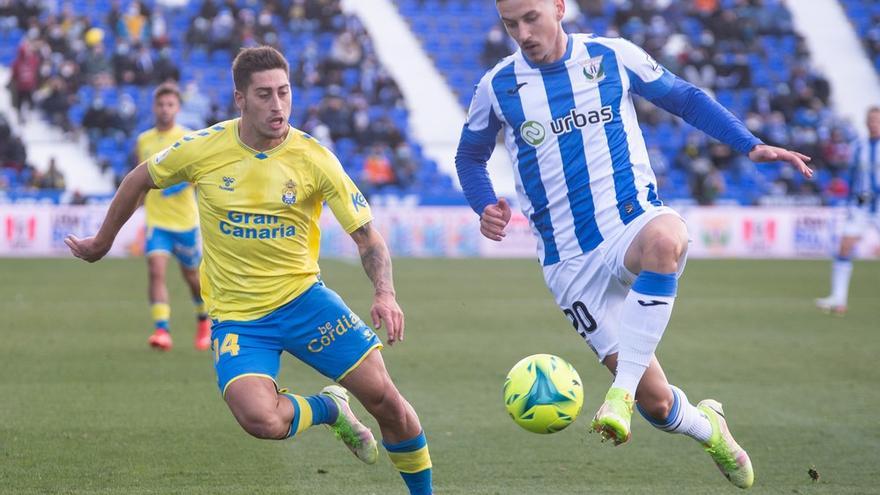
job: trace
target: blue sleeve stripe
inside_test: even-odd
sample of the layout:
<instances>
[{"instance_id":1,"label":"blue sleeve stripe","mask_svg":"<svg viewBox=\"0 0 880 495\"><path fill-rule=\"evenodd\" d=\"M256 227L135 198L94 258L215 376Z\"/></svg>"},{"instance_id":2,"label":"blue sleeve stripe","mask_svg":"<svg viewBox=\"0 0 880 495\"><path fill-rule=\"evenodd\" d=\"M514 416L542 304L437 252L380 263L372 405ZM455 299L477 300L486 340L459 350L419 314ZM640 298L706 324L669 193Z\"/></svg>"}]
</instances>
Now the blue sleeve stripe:
<instances>
[{"instance_id":1,"label":"blue sleeve stripe","mask_svg":"<svg viewBox=\"0 0 880 495\"><path fill-rule=\"evenodd\" d=\"M664 274L648 271L641 271L631 289L642 294L654 296L669 297L675 296L677 291L677 278L675 273Z\"/></svg>"},{"instance_id":2,"label":"blue sleeve stripe","mask_svg":"<svg viewBox=\"0 0 880 495\"><path fill-rule=\"evenodd\" d=\"M455 158L456 169L462 189L469 204L479 216L487 205L496 203L497 199L486 167L486 163L495 147L495 136L484 129L480 131L471 131L466 124L462 132Z\"/></svg>"},{"instance_id":3,"label":"blue sleeve stripe","mask_svg":"<svg viewBox=\"0 0 880 495\"><path fill-rule=\"evenodd\" d=\"M634 72L627 68L627 73L630 79L632 90L637 94L651 100L664 96L672 89L676 78L672 73L664 69L663 74L656 80L649 82L644 81Z\"/></svg>"},{"instance_id":4,"label":"blue sleeve stripe","mask_svg":"<svg viewBox=\"0 0 880 495\"><path fill-rule=\"evenodd\" d=\"M189 186L189 182L182 182L177 184L176 184L162 190L162 196L167 197L175 195L181 192Z\"/></svg>"}]
</instances>

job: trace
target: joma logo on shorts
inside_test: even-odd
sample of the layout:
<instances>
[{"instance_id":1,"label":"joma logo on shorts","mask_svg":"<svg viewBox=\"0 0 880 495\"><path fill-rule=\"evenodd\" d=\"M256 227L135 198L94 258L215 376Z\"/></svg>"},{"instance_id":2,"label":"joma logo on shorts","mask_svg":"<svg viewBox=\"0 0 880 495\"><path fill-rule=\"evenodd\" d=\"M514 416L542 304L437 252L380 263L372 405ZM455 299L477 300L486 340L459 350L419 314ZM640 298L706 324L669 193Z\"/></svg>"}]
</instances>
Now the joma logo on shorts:
<instances>
[{"instance_id":1,"label":"joma logo on shorts","mask_svg":"<svg viewBox=\"0 0 880 495\"><path fill-rule=\"evenodd\" d=\"M309 341L308 346L309 351L315 353L321 352L335 342L336 338L345 334L351 329L360 327L364 324L361 319L354 313L350 313L347 315L344 314L334 321L329 321L317 327L321 335Z\"/></svg>"}]
</instances>

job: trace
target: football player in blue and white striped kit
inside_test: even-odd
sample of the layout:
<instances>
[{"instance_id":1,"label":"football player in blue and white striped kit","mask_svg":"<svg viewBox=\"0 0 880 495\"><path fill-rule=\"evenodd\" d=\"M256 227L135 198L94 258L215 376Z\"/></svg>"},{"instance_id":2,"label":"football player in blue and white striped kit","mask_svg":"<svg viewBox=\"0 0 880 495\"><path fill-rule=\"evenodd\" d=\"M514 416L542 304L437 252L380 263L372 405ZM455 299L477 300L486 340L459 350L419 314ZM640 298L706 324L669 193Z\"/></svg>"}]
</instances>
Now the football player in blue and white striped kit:
<instances>
[{"instance_id":1,"label":"football player in blue and white striped kit","mask_svg":"<svg viewBox=\"0 0 880 495\"><path fill-rule=\"evenodd\" d=\"M866 122L869 137L860 141L853 155L853 159L849 171L849 194L847 216L844 224L839 246L832 263L831 284L831 292L830 296L816 300L816 305L824 311L843 316L847 310L849 286L853 268L852 257L856 246L867 229L872 227L880 231L880 106L868 108Z\"/></svg>"},{"instance_id":2,"label":"football player in blue and white striped kit","mask_svg":"<svg viewBox=\"0 0 880 495\"><path fill-rule=\"evenodd\" d=\"M476 87L456 157L456 167L466 198L480 217L481 232L490 239L501 242L512 211L505 199L497 199L485 166L500 130L512 160L518 200L537 240L537 251L548 287L576 330L616 377L591 427L618 445L630 439L630 421L635 397L641 414L660 430L685 434L699 441L731 482L745 489L754 482L750 458L729 434L720 403L707 399L693 407L680 389L669 385L654 353L669 320L686 256L688 233L681 216L661 203L630 93L636 93L758 162L785 160L810 177L805 155L765 145L751 134L740 121L702 91L673 75L628 40L564 33L561 23L565 8L564 0L495 0L500 18L520 49L490 70Z\"/></svg>"}]
</instances>

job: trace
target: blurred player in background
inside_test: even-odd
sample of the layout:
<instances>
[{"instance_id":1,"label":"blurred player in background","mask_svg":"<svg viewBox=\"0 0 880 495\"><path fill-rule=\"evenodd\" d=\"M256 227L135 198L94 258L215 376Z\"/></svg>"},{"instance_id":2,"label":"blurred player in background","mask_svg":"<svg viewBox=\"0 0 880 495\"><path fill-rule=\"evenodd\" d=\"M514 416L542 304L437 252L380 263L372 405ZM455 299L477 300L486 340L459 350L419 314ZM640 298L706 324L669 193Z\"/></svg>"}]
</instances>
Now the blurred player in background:
<instances>
[{"instance_id":1,"label":"blurred player in background","mask_svg":"<svg viewBox=\"0 0 880 495\"><path fill-rule=\"evenodd\" d=\"M144 200L146 221L145 252L148 268L148 286L151 314L154 324L154 332L148 339L149 344L154 348L168 351L173 347L169 327L170 309L166 278L168 257L172 255L178 260L184 278L189 288L196 309L197 327L194 343L196 349L207 350L210 346L210 323L205 305L201 295L199 272L201 257L199 245L198 212L194 187L189 182L182 182L166 189L147 191ZM140 163L182 138L189 131L175 123L176 116L180 109L181 97L178 88L170 83L163 83L154 91L153 110L156 126L137 136L137 158Z\"/></svg>"},{"instance_id":2,"label":"blurred player in background","mask_svg":"<svg viewBox=\"0 0 880 495\"><path fill-rule=\"evenodd\" d=\"M520 204L538 240L538 252L548 286L577 331L616 377L590 427L618 445L629 440L634 398L641 413L652 425L664 431L685 434L700 442L727 478L739 488L751 487L754 477L750 459L729 433L721 404L708 398L693 407L682 390L669 384L654 353L671 316L679 278L685 263L689 235L681 217L658 199L656 184L630 93L638 94L758 162L783 161L793 164L808 177L813 173L804 163L808 156L765 145L751 134L742 123L702 91L673 75L630 41L580 34L566 35L561 24L565 9L564 0L495 0L500 18L520 49L487 73L477 85L455 159L458 175L469 204L480 216L481 233L491 240L501 241L512 211L506 201L496 197L485 166L501 129L511 156Z\"/></svg>"},{"instance_id":3,"label":"blurred player in background","mask_svg":"<svg viewBox=\"0 0 880 495\"><path fill-rule=\"evenodd\" d=\"M320 236L318 221L325 200L341 225L357 244L365 271L376 289L370 315L377 329L384 325L391 345L404 338L404 315L396 300L390 255L382 237L372 226L372 215L367 202L331 152L308 135L290 126L291 94L288 63L280 52L270 47L244 48L233 61L234 97L242 116L188 135L135 168L123 181L96 236L80 240L70 235L66 241L74 255L93 263L106 254L123 223L133 214L139 196L149 189L190 182L197 186L205 259L203 266L206 299L213 322L212 337L218 385L233 415L245 431L258 438L281 439L293 436L314 425L326 423L360 460L371 465L377 461L378 449L372 433L353 414L346 389L332 384L313 396L299 396L277 388L276 380L282 351L286 351L350 390L378 421L389 456L412 494L432 493L432 465L425 437L416 413L395 387L384 365L379 337L320 280L318 263Z\"/></svg>"},{"instance_id":4,"label":"blurred player in background","mask_svg":"<svg viewBox=\"0 0 880 495\"><path fill-rule=\"evenodd\" d=\"M868 138L860 142L855 150L849 172L850 176L848 209L838 250L832 262L831 283L831 292L830 296L816 300L816 305L824 311L843 316L847 310L849 286L853 269L852 258L856 245L868 228L872 227L880 231L880 149L880 107L873 106L868 110L866 119Z\"/></svg>"}]
</instances>

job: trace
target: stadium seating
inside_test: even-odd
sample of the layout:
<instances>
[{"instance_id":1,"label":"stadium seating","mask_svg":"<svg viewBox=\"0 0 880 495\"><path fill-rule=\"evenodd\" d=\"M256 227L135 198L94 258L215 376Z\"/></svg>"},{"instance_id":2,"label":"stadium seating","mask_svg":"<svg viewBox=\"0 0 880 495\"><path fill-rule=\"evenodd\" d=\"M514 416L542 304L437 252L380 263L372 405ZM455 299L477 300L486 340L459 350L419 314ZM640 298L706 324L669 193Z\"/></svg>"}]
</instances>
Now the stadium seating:
<instances>
[{"instance_id":1,"label":"stadium seating","mask_svg":"<svg viewBox=\"0 0 880 495\"><path fill-rule=\"evenodd\" d=\"M193 1L176 10L162 7L154 0L147 0L139 3L151 12L162 8L167 25L169 58L179 66L181 88L185 89L193 82L208 99L204 107L216 106L220 111L212 116L219 118L230 118L236 114L231 102L232 88L230 69L233 53L238 48L213 50L205 47L188 47L186 36L194 19L202 12L203 2ZM134 103L137 113L128 119L136 124L129 132L90 132L92 149L99 161L112 168L119 178L131 168L133 160L131 154L137 134L151 126L151 92L154 84L112 84L104 88L86 83L75 89L75 103L70 106L67 116L74 125L79 126L90 108L97 100L110 109L117 107L125 94ZM368 99L370 104L366 111L370 123L383 118L389 120L401 136L392 145L400 141L408 145L415 172L412 180L383 187L382 193L414 194L429 202L462 202L460 195L451 185L451 180L438 170L435 164L424 156L418 143L409 136L407 112L400 100L386 94ZM376 59L368 38L356 19L350 19L340 13L330 23L337 29L323 30L313 21L298 32L288 29L282 16L273 15L271 29L276 35L276 46L284 52L291 65L291 73L295 72L309 50L315 51L312 61L322 64L327 62L337 32L344 28L359 36L364 58ZM300 128L306 122L310 108L322 106L331 91L346 96L359 88L365 75L359 66L343 69L337 88L332 84L294 85L292 122ZM60 13L66 4L71 6L75 16L85 15L88 19L88 28L97 27L103 31L103 43L108 58L115 54L121 43L119 28L107 24L112 4L110 0L55 0L53 10ZM368 143L354 135L337 139L332 145L341 162L353 177L360 178ZM24 33L18 28L8 31L0 30L0 63L10 63L15 56L15 49ZM259 13L260 6L243 1L233 3L237 9L254 9L253 15ZM118 5L123 13L133 1L125 0ZM44 10L39 18L45 25L50 14ZM155 62L159 52L154 45L150 50ZM392 156L394 146L388 146L387 153ZM231 3L217 4L221 10ZM317 3L330 4L335 2L325 1Z\"/></svg>"},{"instance_id":2,"label":"stadium seating","mask_svg":"<svg viewBox=\"0 0 880 495\"><path fill-rule=\"evenodd\" d=\"M586 1L600 7L566 25L568 30L625 36L643 46L672 71L713 92L716 99L746 121L754 133L770 144L793 147L812 155L820 180L816 184L781 175L781 167L773 164L755 167L740 157L712 156L710 140L700 138L692 155L685 154L686 139L694 129L644 103L637 104L647 142L656 144L655 156L669 164L658 168L663 199L685 202L753 204L766 196L795 195L831 203L834 199L825 192L831 180L841 175L840 168L827 164L824 151L833 129L840 126L827 101L828 88L823 78L811 70L805 45L792 30L789 12L780 0L753 2L718 0L718 10L701 11L690 2L675 2L661 13L655 1ZM483 53L489 31L499 23L494 3L462 0L398 0L396 4L464 106L468 105L474 85L491 63ZM365 58L374 56L370 41L357 21L340 13L326 22L305 17L295 29L285 15L272 16L273 41L288 55L294 77L293 122L309 130L322 122L315 112L336 94L349 95L382 68L364 69L362 64L342 69L336 81L315 83L308 80L330 56L336 33L345 28L357 36ZM188 34L206 6L203 0L163 11L168 33L167 56L179 66L181 88L194 84L205 99L188 110L203 118L210 108L213 119L233 117L229 68L234 47L216 49L190 42ZM132 166L131 152L136 134L150 125L150 86L126 83L98 88L84 83L75 88L76 98L66 114L69 121L79 126L93 103L99 101L108 108L133 104L137 114L128 116L129 132L92 132L92 149L101 162L121 176ZM383 186L380 192L417 195L424 202L461 202L461 195L451 187L451 179L421 154L421 147L407 132L407 110L393 97L370 97L364 113L370 122L391 121L410 151L414 172L410 181ZM54 15L71 6L74 16L87 12L88 26L102 28L108 58L120 47L120 29L107 25L112 0L52 0ZM361 133L345 133L331 143L342 162L355 178L359 178L372 141ZM15 46L24 34L20 27L0 29L0 63L9 63L15 55ZM849 9L856 9L860 29L872 27L865 22L877 8L867 1L842 0ZM258 13L260 6L244 0L228 0L214 6L214 13L228 5ZM693 157L710 160L709 170L695 170ZM159 6L156 0L141 2L151 12ZM123 13L134 0L122 0L118 10ZM724 14L732 13L737 22L725 22ZM309 0L308 3L334 4L332 0ZM44 24L51 18L46 10L39 17ZM693 50L705 54L702 61L693 58ZM277 4L287 9L289 2L279 0ZM159 51L150 49L155 60Z\"/></svg>"},{"instance_id":3,"label":"stadium seating","mask_svg":"<svg viewBox=\"0 0 880 495\"><path fill-rule=\"evenodd\" d=\"M856 31L864 43L867 51L872 60L877 71L880 72L880 3L872 0L840 0L841 3Z\"/></svg>"},{"instance_id":4,"label":"stadium seating","mask_svg":"<svg viewBox=\"0 0 880 495\"><path fill-rule=\"evenodd\" d=\"M717 12L701 12L689 2L674 2L671 8L660 7L657 3L634 0L629 2L600 1L600 12L584 15L567 25L567 31L593 32L600 35L623 36L640 44L672 71L684 77L690 62L685 50L671 54L663 50L673 34L684 35L687 45L715 53L709 60L718 76L708 85L691 81L713 92L717 100L751 125L754 132L768 143L795 147L805 139L803 127L812 127L824 136L836 122L825 101L821 101L823 121L798 122L795 117L801 114L795 110L786 116L784 140L766 131L770 113L756 111L755 88L768 88L771 99L802 85L821 85L823 79L810 71L808 53L791 28L791 17L782 1L768 0L759 5L753 2L719 1ZM500 22L493 2L471 2L463 0L399 0L399 8L465 107L469 104L474 85L491 65L481 66L480 58L489 30ZM685 138L693 129L677 120L656 114L650 105L639 105L641 123L648 143L657 143L671 166L661 181L663 199L687 202L693 199L718 203L753 204L763 196L779 193L780 166L772 164L752 168L737 158L720 172L724 186L716 198L695 198L693 183L700 180L679 157ZM817 196L834 174L822 171L818 185L808 184L794 176L784 193ZM720 14L724 10L735 13L737 32L720 32L726 27ZM822 156L815 156L814 164L822 168ZM748 78L739 77L734 70L744 70ZM704 157L708 142L700 145Z\"/></svg>"}]
</instances>

